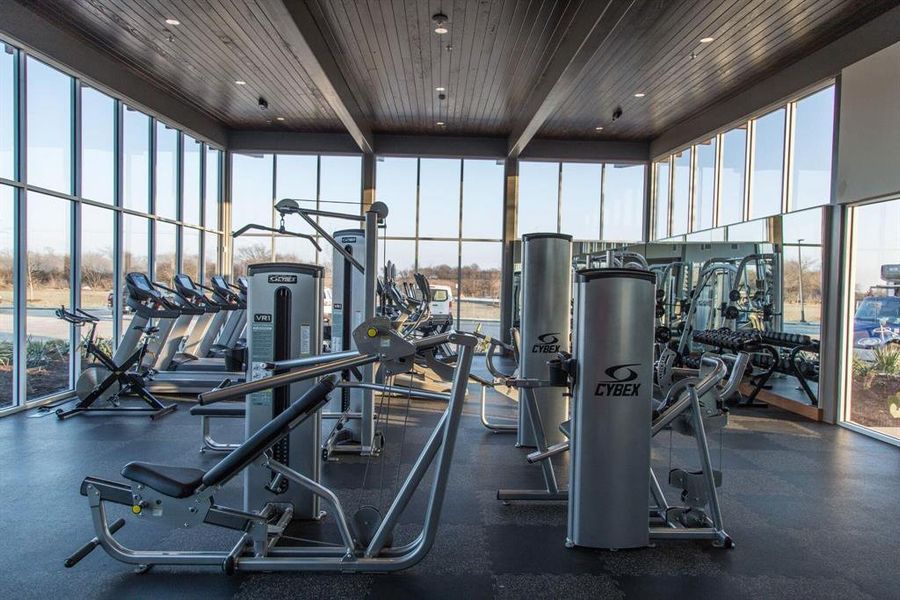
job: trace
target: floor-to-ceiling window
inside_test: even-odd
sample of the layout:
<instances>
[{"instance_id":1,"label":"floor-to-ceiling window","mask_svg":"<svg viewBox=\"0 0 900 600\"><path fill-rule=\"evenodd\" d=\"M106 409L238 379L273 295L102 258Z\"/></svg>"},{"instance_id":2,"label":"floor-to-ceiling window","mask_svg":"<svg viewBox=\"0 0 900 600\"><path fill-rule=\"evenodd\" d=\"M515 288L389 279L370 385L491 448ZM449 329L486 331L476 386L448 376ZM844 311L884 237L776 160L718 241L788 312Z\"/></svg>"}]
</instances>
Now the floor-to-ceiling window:
<instances>
[{"instance_id":1,"label":"floor-to-ceiling window","mask_svg":"<svg viewBox=\"0 0 900 600\"><path fill-rule=\"evenodd\" d=\"M282 226L280 215L274 209L274 204L283 199L294 199L302 208L360 216L362 164L360 156L342 156L287 154L232 154L232 226L235 231L249 225L278 229ZM331 267L334 251L300 215L289 215L284 219L285 235L253 228L233 240L233 274L244 275L249 264L274 260L315 264L325 266L325 288L331 288ZM359 229L363 226L359 220L315 215L311 218L329 235L343 229ZM309 239L289 234L300 233L315 237L316 245Z\"/></svg>"},{"instance_id":2,"label":"floor-to-ceiling window","mask_svg":"<svg viewBox=\"0 0 900 600\"><path fill-rule=\"evenodd\" d=\"M637 164L551 162L521 161L519 167L519 198L517 218L517 236L534 232L554 232L567 234L580 241L638 241L643 240L645 165ZM666 222L666 215L657 215L657 224ZM668 194L668 188L655 193ZM667 166L656 165L658 170Z\"/></svg>"},{"instance_id":3,"label":"floor-to-ceiling window","mask_svg":"<svg viewBox=\"0 0 900 600\"><path fill-rule=\"evenodd\" d=\"M0 409L11 406L14 401L14 375L17 362L14 339L14 312L13 283L16 252L15 233L15 188L0 184Z\"/></svg>"},{"instance_id":4,"label":"floor-to-ceiling window","mask_svg":"<svg viewBox=\"0 0 900 600\"><path fill-rule=\"evenodd\" d=\"M850 258L849 302L847 314L848 323L844 419L900 441L900 226L900 199L857 207L852 210L852 224Z\"/></svg>"},{"instance_id":5,"label":"floor-to-ceiling window","mask_svg":"<svg viewBox=\"0 0 900 600\"><path fill-rule=\"evenodd\" d=\"M98 340L115 347L122 326L115 318L129 319L121 283L114 280L116 272L145 271L165 280L181 269L199 279L219 270L222 151L152 117L88 83L13 46L1 42L4 52L0 53L0 411L30 402L59 398L71 392L78 365L76 348L82 332L55 317L56 308L77 306L99 317Z\"/></svg>"},{"instance_id":6,"label":"floor-to-ceiling window","mask_svg":"<svg viewBox=\"0 0 900 600\"><path fill-rule=\"evenodd\" d=\"M70 329L69 324L54 317L54 310L61 306L71 306L71 269L72 201L35 192L28 192L26 198L28 214L26 229L26 245L27 249L25 286L27 314L25 326L26 340L26 400L33 400L52 393L67 390L70 386Z\"/></svg>"},{"instance_id":7,"label":"floor-to-ceiling window","mask_svg":"<svg viewBox=\"0 0 900 600\"><path fill-rule=\"evenodd\" d=\"M396 266L398 279L412 282L413 272L422 272L433 285L446 286L453 295L452 314L463 330L479 329L493 336L499 335L500 279L504 177L502 161L486 159L449 159L390 157L379 157L376 166L376 198L388 205L390 212L382 240L383 258ZM558 178L558 165L553 168Z\"/></svg>"},{"instance_id":8,"label":"floor-to-ceiling window","mask_svg":"<svg viewBox=\"0 0 900 600\"><path fill-rule=\"evenodd\" d=\"M653 239L663 239L669 237L670 179L670 159L666 159L655 163L654 188L653 203L654 201L654 222Z\"/></svg>"}]
</instances>

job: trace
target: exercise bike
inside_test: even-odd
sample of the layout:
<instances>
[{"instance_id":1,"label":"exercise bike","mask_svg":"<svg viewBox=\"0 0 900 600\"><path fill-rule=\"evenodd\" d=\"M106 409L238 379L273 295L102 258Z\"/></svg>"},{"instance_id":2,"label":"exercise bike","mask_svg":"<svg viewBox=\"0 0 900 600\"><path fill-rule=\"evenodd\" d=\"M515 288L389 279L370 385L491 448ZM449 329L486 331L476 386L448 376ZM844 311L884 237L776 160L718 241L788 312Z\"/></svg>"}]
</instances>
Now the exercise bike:
<instances>
[{"instance_id":1,"label":"exercise bike","mask_svg":"<svg viewBox=\"0 0 900 600\"><path fill-rule=\"evenodd\" d=\"M120 364L116 364L113 358L96 343L96 327L101 319L78 308L73 312L66 310L64 306L54 312L57 317L79 328L89 324L90 331L81 343L82 357L92 359L90 364L83 369L78 378L75 389L79 402L69 409L58 408L55 414L61 419L87 412L119 413L149 415L153 420L177 409L177 404L164 404L146 389L145 381L151 374L150 370L141 367L150 337L159 329L148 324L138 328L142 333L141 340L134 352ZM120 399L124 396L136 396L145 402L148 406L121 406Z\"/></svg>"}]
</instances>

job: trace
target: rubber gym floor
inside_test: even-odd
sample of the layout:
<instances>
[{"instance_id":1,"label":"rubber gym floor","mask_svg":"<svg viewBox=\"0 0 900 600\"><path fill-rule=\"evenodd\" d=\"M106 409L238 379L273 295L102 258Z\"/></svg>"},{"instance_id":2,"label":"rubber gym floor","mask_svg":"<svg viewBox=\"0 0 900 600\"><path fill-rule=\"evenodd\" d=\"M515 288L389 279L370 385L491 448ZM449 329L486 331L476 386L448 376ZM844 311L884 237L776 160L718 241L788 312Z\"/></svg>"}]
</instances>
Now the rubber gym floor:
<instances>
[{"instance_id":1,"label":"rubber gym floor","mask_svg":"<svg viewBox=\"0 0 900 600\"><path fill-rule=\"evenodd\" d=\"M227 576L217 569L156 568L139 576L98 549L73 569L63 568L64 558L93 535L87 501L77 493L81 479L87 474L116 479L123 464L135 460L208 468L219 458L199 453L200 422L188 414L189 403L158 422L132 417L79 416L61 423L54 417L30 418L27 412L0 420L0 519L7 542L0 563L0 596L7 598L483 598L841 598L900 598L900 503L900 450L839 427L808 422L775 409L735 409L725 432L709 436L713 460L725 470L721 496L726 527L737 545L732 551L713 548L706 542L664 542L647 549L613 552L565 549L566 511L565 503L504 505L494 499L498 487L531 487L543 485L539 466L527 464L509 434L490 434L479 422L477 389L472 386L461 425L443 514L433 550L417 567L395 574L242 574ZM386 508L444 406L438 404L394 399L382 408L388 445L382 459L347 457L324 466L324 481L336 490L349 513L363 503ZM235 534L208 528L176 531L131 521L116 536L129 546L148 549L222 549L234 542ZM670 467L695 465L693 440L664 432L654 441L654 463L660 475ZM420 490L396 530L398 543L417 534L426 499ZM303 528L294 535L335 540L332 520ZM240 483L235 481L216 497L219 504L240 506ZM216 437L238 439L242 423L227 421L213 425ZM512 404L492 395L489 409L497 416L512 415ZM561 480L566 481L565 462L559 462Z\"/></svg>"}]
</instances>

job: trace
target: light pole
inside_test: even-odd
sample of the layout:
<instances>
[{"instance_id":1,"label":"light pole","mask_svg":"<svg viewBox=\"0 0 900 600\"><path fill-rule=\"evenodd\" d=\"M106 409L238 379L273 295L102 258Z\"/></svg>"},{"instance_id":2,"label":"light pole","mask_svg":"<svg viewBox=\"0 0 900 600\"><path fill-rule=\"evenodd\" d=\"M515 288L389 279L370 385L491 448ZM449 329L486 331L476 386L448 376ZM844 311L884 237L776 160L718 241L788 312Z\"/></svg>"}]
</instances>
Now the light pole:
<instances>
[{"instance_id":1,"label":"light pole","mask_svg":"<svg viewBox=\"0 0 900 600\"><path fill-rule=\"evenodd\" d=\"M804 239L797 239L798 247L798 261L799 283L799 295L801 315L800 323L807 323L805 317L805 311L803 291L803 282L802 259L802 249L801 245Z\"/></svg>"}]
</instances>

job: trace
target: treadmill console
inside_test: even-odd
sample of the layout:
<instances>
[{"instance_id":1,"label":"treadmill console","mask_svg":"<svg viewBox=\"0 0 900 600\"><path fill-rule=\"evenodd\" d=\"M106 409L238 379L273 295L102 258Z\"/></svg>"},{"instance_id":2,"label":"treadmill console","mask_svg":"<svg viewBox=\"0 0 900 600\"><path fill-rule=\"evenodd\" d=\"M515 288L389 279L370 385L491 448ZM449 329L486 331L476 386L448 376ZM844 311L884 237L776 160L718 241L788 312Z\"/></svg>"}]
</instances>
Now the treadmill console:
<instances>
[{"instance_id":1,"label":"treadmill console","mask_svg":"<svg viewBox=\"0 0 900 600\"><path fill-rule=\"evenodd\" d=\"M161 299L161 295L154 287L145 274L137 272L131 272L126 275L126 285L130 295L139 301L144 301L149 300L158 301Z\"/></svg>"},{"instance_id":2,"label":"treadmill console","mask_svg":"<svg viewBox=\"0 0 900 600\"><path fill-rule=\"evenodd\" d=\"M203 295L202 293L197 287L189 276L183 274L179 274L174 277L175 288L182 294L189 298Z\"/></svg>"}]
</instances>

